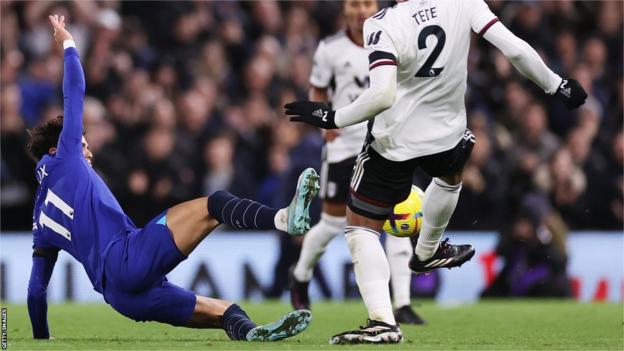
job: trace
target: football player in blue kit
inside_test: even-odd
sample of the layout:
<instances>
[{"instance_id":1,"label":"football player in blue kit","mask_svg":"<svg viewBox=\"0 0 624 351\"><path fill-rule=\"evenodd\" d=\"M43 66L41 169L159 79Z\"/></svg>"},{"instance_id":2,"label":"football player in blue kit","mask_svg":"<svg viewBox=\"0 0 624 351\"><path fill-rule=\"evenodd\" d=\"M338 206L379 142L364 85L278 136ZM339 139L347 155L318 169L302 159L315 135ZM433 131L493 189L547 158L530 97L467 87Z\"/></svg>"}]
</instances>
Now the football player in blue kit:
<instances>
[{"instance_id":1,"label":"football player in blue kit","mask_svg":"<svg viewBox=\"0 0 624 351\"><path fill-rule=\"evenodd\" d=\"M318 190L318 177L313 169L307 169L301 174L293 200L287 208L274 209L247 199L241 199L222 191L174 206L156 217L143 228L138 228L124 212L108 187L91 166L93 156L83 135L83 103L85 88L85 78L73 37L65 28L64 17L50 16L56 42L64 47L64 71L63 82L64 116L45 123L30 131L29 152L37 160L36 175L39 185L36 195L33 218L33 263L28 289L28 308L33 330L33 338L50 339L47 318L46 291L59 250L67 252L82 264L95 290L103 295L106 302L123 315L137 321L152 321L193 328L223 328L231 340L272 341L291 337L306 329L312 319L308 310L292 311L275 322L257 327L239 306L231 302L196 295L192 292L168 282L165 275L183 261L212 230L223 222L237 229L283 230L292 235L303 235L309 228L309 203Z\"/></svg>"}]
</instances>

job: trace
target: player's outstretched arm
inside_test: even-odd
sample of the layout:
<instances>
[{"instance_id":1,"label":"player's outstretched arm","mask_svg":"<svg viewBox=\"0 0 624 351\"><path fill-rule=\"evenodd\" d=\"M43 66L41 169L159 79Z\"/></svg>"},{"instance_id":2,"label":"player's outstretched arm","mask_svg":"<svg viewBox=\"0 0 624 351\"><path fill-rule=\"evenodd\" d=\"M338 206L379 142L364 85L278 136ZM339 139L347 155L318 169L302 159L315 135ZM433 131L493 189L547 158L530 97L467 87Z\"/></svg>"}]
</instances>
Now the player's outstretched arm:
<instances>
[{"instance_id":1,"label":"player's outstretched arm","mask_svg":"<svg viewBox=\"0 0 624 351\"><path fill-rule=\"evenodd\" d=\"M33 338L38 339L51 339L47 321L47 287L53 271L58 251L46 249L35 249L33 256L33 264L29 281L28 286L27 305L32 327Z\"/></svg>"},{"instance_id":2,"label":"player's outstretched arm","mask_svg":"<svg viewBox=\"0 0 624 351\"><path fill-rule=\"evenodd\" d=\"M65 20L63 16L48 16L54 30L54 38L56 42L64 47L64 66L63 85L64 113L63 128L59 140L57 151L57 156L69 155L73 153L82 154L83 112L83 106L85 90L85 79L83 71L72 35L65 28Z\"/></svg>"},{"instance_id":3,"label":"player's outstretched arm","mask_svg":"<svg viewBox=\"0 0 624 351\"><path fill-rule=\"evenodd\" d=\"M386 109L392 106L396 95L397 73L396 65L384 65L370 70L370 86L354 101L350 104L336 111L332 110L327 103L321 102L299 101L290 103L285 105L287 115L295 116L290 118L291 121L304 122L325 129L331 129L340 128L355 124L371 119L376 115Z\"/></svg>"},{"instance_id":4,"label":"player's outstretched arm","mask_svg":"<svg viewBox=\"0 0 624 351\"><path fill-rule=\"evenodd\" d=\"M576 108L580 106L585 102L587 95L581 85L575 79L563 79L549 69L535 50L527 43L516 36L501 23L497 22L487 29L483 36L487 40L501 50L519 72L540 86L547 94L554 95L564 103L569 108Z\"/></svg>"}]
</instances>

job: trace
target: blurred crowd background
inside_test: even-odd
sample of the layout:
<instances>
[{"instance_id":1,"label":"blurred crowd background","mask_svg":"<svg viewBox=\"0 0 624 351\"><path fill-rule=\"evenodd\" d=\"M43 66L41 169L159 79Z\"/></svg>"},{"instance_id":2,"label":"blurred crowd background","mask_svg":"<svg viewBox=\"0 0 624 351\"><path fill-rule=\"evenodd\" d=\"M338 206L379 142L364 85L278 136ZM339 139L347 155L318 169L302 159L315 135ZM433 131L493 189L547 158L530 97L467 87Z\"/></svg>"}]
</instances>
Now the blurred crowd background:
<instances>
[{"instance_id":1,"label":"blurred crowd background","mask_svg":"<svg viewBox=\"0 0 624 351\"><path fill-rule=\"evenodd\" d=\"M281 107L286 102L307 98L311 60L318 41L343 27L340 2L310 1L246 1L139 2L99 1L42 2L1 1L1 188L2 230L27 230L31 228L33 198L36 186L32 162L25 151L28 127L62 114L62 51L53 41L47 15L51 13L65 14L85 68L87 87L84 114L86 137L95 156L94 165L137 225L141 225L170 205L222 189L278 207L288 202L298 171L308 166L319 167L323 141L318 129L288 122ZM550 67L562 76L577 78L590 96L580 110L570 111L519 75L499 51L474 34L469 62L467 105L469 126L478 140L465 171L462 196L449 228L455 230L495 230L522 237L522 220L536 229L547 224L551 233L591 229L622 230L624 182L623 87L623 2L617 1L487 1L503 23L537 50ZM430 179L419 173L414 182L424 188Z\"/></svg>"}]
</instances>

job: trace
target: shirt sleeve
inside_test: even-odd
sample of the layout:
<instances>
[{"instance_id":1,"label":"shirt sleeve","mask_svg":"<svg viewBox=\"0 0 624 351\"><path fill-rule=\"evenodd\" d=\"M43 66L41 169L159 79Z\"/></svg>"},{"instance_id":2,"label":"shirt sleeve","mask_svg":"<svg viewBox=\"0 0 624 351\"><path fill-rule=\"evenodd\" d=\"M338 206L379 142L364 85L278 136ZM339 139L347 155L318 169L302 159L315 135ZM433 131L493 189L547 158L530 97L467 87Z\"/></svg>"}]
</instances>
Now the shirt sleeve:
<instances>
[{"instance_id":1,"label":"shirt sleeve","mask_svg":"<svg viewBox=\"0 0 624 351\"><path fill-rule=\"evenodd\" d=\"M33 264L28 285L27 306L32 328L33 338L38 339L48 339L50 336L47 319L47 289L56 261L56 256L54 255L47 257L35 253L33 256Z\"/></svg>"},{"instance_id":2,"label":"shirt sleeve","mask_svg":"<svg viewBox=\"0 0 624 351\"><path fill-rule=\"evenodd\" d=\"M321 41L318 46L315 52L313 60L313 65L310 77L308 82L313 86L319 88L325 88L329 87L333 74L331 63L327 56L327 47L325 42Z\"/></svg>"},{"instance_id":3,"label":"shirt sleeve","mask_svg":"<svg viewBox=\"0 0 624 351\"><path fill-rule=\"evenodd\" d=\"M398 52L395 41L392 37L392 34L385 27L382 22L382 19L378 19L373 16L365 21L363 33L364 37L364 46L369 52L369 70L378 66L386 64L395 65L397 64ZM387 61L389 57L392 61Z\"/></svg>"},{"instance_id":4,"label":"shirt sleeve","mask_svg":"<svg viewBox=\"0 0 624 351\"><path fill-rule=\"evenodd\" d=\"M554 94L557 90L562 81L561 77L548 68L539 55L529 44L516 36L501 23L496 23L485 33L483 37L498 48L510 61L517 70L523 75L538 85L548 94Z\"/></svg>"},{"instance_id":5,"label":"shirt sleeve","mask_svg":"<svg viewBox=\"0 0 624 351\"><path fill-rule=\"evenodd\" d=\"M492 12L487 4L482 0L472 0L467 2L469 14L469 19L472 30L480 35L482 35L495 23L499 21L498 17Z\"/></svg>"},{"instance_id":6,"label":"shirt sleeve","mask_svg":"<svg viewBox=\"0 0 624 351\"><path fill-rule=\"evenodd\" d=\"M83 116L83 108L85 89L85 79L83 69L81 65L78 53L74 45L64 43L64 64L63 87L64 112L63 127L59 139L57 147L57 157L63 157L82 152Z\"/></svg>"}]
</instances>

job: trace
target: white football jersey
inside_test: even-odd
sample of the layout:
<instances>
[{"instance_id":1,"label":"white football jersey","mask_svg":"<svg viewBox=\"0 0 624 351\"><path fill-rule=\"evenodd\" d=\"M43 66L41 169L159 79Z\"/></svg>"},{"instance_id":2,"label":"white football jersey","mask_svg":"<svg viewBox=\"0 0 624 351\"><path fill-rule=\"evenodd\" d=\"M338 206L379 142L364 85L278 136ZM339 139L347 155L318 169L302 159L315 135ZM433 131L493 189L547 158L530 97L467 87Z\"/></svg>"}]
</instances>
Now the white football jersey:
<instances>
[{"instance_id":1,"label":"white football jersey","mask_svg":"<svg viewBox=\"0 0 624 351\"><path fill-rule=\"evenodd\" d=\"M397 94L393 105L375 117L372 133L375 138L371 146L386 159L401 161L445 151L454 147L463 136L466 126L466 115L464 99L467 76L467 60L472 31L481 34L498 20L483 0L410 0L382 10L367 20L364 26L364 41L369 53L380 51L396 56L397 74ZM388 64L388 58L381 57L375 61L372 57L370 64L371 69L380 64Z\"/></svg>"},{"instance_id":2,"label":"white football jersey","mask_svg":"<svg viewBox=\"0 0 624 351\"><path fill-rule=\"evenodd\" d=\"M314 55L314 63L309 81L311 85L320 88L330 88L330 99L334 110L347 105L354 101L369 85L368 50L354 43L343 30L321 41ZM326 143L326 160L330 163L336 163L357 155L362 149L367 131L367 123L364 122L340 129L340 135L331 142Z\"/></svg>"}]
</instances>

